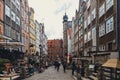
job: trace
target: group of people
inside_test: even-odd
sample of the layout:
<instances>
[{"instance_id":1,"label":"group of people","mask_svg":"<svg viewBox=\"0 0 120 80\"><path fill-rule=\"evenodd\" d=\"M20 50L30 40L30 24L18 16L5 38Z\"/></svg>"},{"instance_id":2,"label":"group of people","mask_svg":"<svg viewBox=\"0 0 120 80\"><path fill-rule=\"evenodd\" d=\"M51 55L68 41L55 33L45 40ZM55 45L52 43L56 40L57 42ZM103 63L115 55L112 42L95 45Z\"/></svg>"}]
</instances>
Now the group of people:
<instances>
[{"instance_id":1,"label":"group of people","mask_svg":"<svg viewBox=\"0 0 120 80\"><path fill-rule=\"evenodd\" d=\"M64 60L59 61L61 60L55 60L53 64L56 70L59 71L60 65L64 66L63 67L63 72L66 73L66 70L67 66L68 66L66 61ZM72 72L71 72L73 76L75 71L77 71L77 73L78 73L82 72L80 73L85 74L83 73L84 71L83 70L85 69L80 69L80 66L76 65L74 61L71 63L71 68Z\"/></svg>"},{"instance_id":2,"label":"group of people","mask_svg":"<svg viewBox=\"0 0 120 80\"><path fill-rule=\"evenodd\" d=\"M81 74L81 76L84 76L85 71L84 73L84 67L80 67L80 65L76 65L74 61L72 63L72 68L71 66L72 70L72 74L73 76L76 69L76 72Z\"/></svg>"},{"instance_id":3,"label":"group of people","mask_svg":"<svg viewBox=\"0 0 120 80\"><path fill-rule=\"evenodd\" d=\"M67 64L65 60L60 60L62 61L58 60L55 60L53 64L55 68L55 70L56 68L58 72L61 64L62 64L64 73L66 72L66 70Z\"/></svg>"}]
</instances>

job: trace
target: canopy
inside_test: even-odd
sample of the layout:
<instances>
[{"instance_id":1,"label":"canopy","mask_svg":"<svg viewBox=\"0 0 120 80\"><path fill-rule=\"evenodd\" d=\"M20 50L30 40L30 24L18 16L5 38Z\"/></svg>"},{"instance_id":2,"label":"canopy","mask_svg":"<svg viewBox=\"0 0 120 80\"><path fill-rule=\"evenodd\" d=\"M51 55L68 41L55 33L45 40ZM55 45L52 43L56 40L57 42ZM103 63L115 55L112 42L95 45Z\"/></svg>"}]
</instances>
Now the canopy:
<instances>
[{"instance_id":1,"label":"canopy","mask_svg":"<svg viewBox=\"0 0 120 80\"><path fill-rule=\"evenodd\" d=\"M12 39L6 36L2 35L0 35L0 39L11 40L12 40Z\"/></svg>"},{"instance_id":2,"label":"canopy","mask_svg":"<svg viewBox=\"0 0 120 80\"><path fill-rule=\"evenodd\" d=\"M4 42L0 42L0 45L9 46L24 46L24 44L20 42L6 42L8 43Z\"/></svg>"},{"instance_id":3,"label":"canopy","mask_svg":"<svg viewBox=\"0 0 120 80\"><path fill-rule=\"evenodd\" d=\"M116 59L110 59L102 65L103 67L116 68L120 68L120 60Z\"/></svg>"}]
</instances>

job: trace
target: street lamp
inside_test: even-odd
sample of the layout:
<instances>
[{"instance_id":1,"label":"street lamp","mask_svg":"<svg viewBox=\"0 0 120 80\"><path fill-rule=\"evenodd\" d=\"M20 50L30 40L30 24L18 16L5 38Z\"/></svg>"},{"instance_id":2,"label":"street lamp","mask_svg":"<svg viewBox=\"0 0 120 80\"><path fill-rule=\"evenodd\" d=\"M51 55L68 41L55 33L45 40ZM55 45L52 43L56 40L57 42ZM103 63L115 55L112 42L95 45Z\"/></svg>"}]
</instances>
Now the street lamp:
<instances>
[{"instance_id":1,"label":"street lamp","mask_svg":"<svg viewBox=\"0 0 120 80\"><path fill-rule=\"evenodd\" d=\"M41 53L42 47L40 43L39 47L40 51L40 69L41 67L41 57L42 51Z\"/></svg>"}]
</instances>

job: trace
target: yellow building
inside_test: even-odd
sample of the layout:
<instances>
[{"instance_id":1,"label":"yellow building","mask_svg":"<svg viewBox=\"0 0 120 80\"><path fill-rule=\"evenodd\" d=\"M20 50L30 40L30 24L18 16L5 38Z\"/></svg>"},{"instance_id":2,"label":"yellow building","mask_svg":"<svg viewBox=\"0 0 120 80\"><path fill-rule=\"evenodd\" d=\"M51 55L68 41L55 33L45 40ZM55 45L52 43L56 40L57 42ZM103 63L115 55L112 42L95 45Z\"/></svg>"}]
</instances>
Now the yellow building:
<instances>
[{"instance_id":1,"label":"yellow building","mask_svg":"<svg viewBox=\"0 0 120 80\"><path fill-rule=\"evenodd\" d=\"M29 19L30 17L29 22L29 29L30 43L30 49L29 47L30 51L30 54L34 54L35 56L36 50L36 38L35 33L36 27L34 21L34 9L32 8L30 8L29 13Z\"/></svg>"}]
</instances>

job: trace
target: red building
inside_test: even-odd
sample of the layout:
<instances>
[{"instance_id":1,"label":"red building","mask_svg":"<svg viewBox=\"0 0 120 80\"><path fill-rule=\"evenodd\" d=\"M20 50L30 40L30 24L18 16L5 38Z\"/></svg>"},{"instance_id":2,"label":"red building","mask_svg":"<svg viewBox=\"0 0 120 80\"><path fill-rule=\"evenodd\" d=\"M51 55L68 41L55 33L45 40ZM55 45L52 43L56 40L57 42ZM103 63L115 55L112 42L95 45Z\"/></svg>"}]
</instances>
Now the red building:
<instances>
[{"instance_id":1,"label":"red building","mask_svg":"<svg viewBox=\"0 0 120 80\"><path fill-rule=\"evenodd\" d=\"M63 40L61 39L56 39L52 40L48 40L47 45L48 43L48 54L51 59L52 60L53 60L57 57L63 57Z\"/></svg>"},{"instance_id":2,"label":"red building","mask_svg":"<svg viewBox=\"0 0 120 80\"><path fill-rule=\"evenodd\" d=\"M4 15L4 1L2 0L0 0L0 34L4 35L3 34L3 30L4 32L3 27Z\"/></svg>"},{"instance_id":3,"label":"red building","mask_svg":"<svg viewBox=\"0 0 120 80\"><path fill-rule=\"evenodd\" d=\"M21 2L22 14L21 13L22 17L22 42L24 45L22 48L23 53L24 52L28 52L29 50L29 31L28 26L29 28L28 16L28 12L29 8L28 4L28 0L21 0Z\"/></svg>"}]
</instances>

